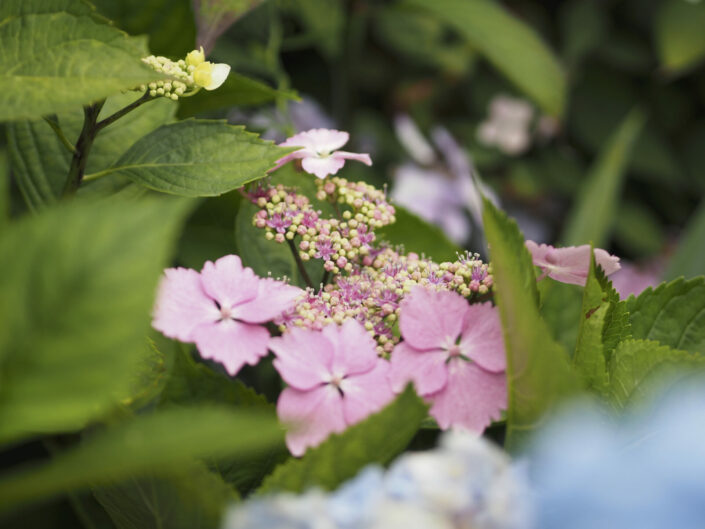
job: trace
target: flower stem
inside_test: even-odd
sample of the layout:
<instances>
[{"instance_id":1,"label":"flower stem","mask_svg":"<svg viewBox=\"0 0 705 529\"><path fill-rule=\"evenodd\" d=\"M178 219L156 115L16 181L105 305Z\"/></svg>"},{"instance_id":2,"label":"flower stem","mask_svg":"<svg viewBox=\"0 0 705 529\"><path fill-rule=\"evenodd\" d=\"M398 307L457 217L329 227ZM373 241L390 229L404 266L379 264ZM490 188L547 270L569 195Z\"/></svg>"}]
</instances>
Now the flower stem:
<instances>
[{"instance_id":1,"label":"flower stem","mask_svg":"<svg viewBox=\"0 0 705 529\"><path fill-rule=\"evenodd\" d=\"M74 195L81 183L87 162L87 158L98 131L97 126L97 119L105 100L102 100L94 104L90 105L84 107L84 121L82 130L76 144L63 192L63 196Z\"/></svg>"},{"instance_id":2,"label":"flower stem","mask_svg":"<svg viewBox=\"0 0 705 529\"><path fill-rule=\"evenodd\" d=\"M137 100L99 122L95 126L96 133L133 110L152 99L153 98L149 95L149 91L146 91L141 98L137 99Z\"/></svg>"},{"instance_id":3,"label":"flower stem","mask_svg":"<svg viewBox=\"0 0 705 529\"><path fill-rule=\"evenodd\" d=\"M299 254L293 241L288 239L287 238L287 242L296 262L299 271L304 281L309 288L314 288L313 284L304 266L304 264Z\"/></svg>"},{"instance_id":4,"label":"flower stem","mask_svg":"<svg viewBox=\"0 0 705 529\"><path fill-rule=\"evenodd\" d=\"M68 139L65 135L59 124L58 119L55 114L51 116L44 116L43 120L44 119L52 129L55 133L57 137L64 147L72 154L76 152L76 149L72 143Z\"/></svg>"}]
</instances>

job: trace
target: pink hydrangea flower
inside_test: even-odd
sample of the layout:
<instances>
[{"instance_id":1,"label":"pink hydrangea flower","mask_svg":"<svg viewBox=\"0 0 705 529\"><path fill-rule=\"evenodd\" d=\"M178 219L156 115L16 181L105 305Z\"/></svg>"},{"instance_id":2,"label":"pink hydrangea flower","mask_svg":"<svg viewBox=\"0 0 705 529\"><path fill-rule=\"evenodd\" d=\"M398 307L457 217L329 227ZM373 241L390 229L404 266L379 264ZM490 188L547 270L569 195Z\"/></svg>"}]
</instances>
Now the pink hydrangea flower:
<instances>
[{"instance_id":1,"label":"pink hydrangea flower","mask_svg":"<svg viewBox=\"0 0 705 529\"><path fill-rule=\"evenodd\" d=\"M391 356L390 381L395 392L400 392L409 381L413 381L418 394L432 403L430 413L442 429L454 427L480 433L493 421L500 418L500 410L506 408L507 402L505 373L506 365L504 343L497 309L489 303L471 305L460 295L454 292L433 290L415 286L402 302L399 323L403 341L396 346Z\"/></svg>"},{"instance_id":2,"label":"pink hydrangea flower","mask_svg":"<svg viewBox=\"0 0 705 529\"><path fill-rule=\"evenodd\" d=\"M590 245L584 245L575 247L555 248L549 245L536 243L528 239L525 243L532 256L533 264L541 268L544 273L539 279L547 276L561 282L584 286L589 272L590 262ZM610 275L620 269L619 258L610 254L603 249L595 248L594 252L596 264L600 266L606 275Z\"/></svg>"},{"instance_id":3,"label":"pink hydrangea flower","mask_svg":"<svg viewBox=\"0 0 705 529\"><path fill-rule=\"evenodd\" d=\"M276 356L274 366L289 386L280 395L276 409L280 420L293 426L287 433L286 442L292 454L300 457L308 447L318 445L333 432L340 432L382 408L395 397L388 382L389 362L378 357L375 343L363 326L357 321L350 319L340 326L329 325L318 331L293 328L282 336L271 339L269 346Z\"/></svg>"},{"instance_id":4,"label":"pink hydrangea flower","mask_svg":"<svg viewBox=\"0 0 705 529\"><path fill-rule=\"evenodd\" d=\"M369 166L373 164L369 155L337 150L347 143L349 136L348 132L328 129L312 129L292 136L279 145L283 147L301 147L301 149L289 154L277 161L277 168L294 159L301 159L303 169L321 179L330 174L336 174L344 165L346 159L356 160L364 163Z\"/></svg>"},{"instance_id":5,"label":"pink hydrangea flower","mask_svg":"<svg viewBox=\"0 0 705 529\"><path fill-rule=\"evenodd\" d=\"M192 269L178 268L167 269L160 284L154 312L153 327L168 337L189 343L195 343L202 357L222 363L229 374L235 375L245 363L255 365L266 353L270 334L261 324L274 319L293 306L294 300L302 294L302 289L269 278L265 279L256 276L252 269L243 267L240 258L230 254L213 262L207 261L200 273Z\"/></svg>"}]
</instances>

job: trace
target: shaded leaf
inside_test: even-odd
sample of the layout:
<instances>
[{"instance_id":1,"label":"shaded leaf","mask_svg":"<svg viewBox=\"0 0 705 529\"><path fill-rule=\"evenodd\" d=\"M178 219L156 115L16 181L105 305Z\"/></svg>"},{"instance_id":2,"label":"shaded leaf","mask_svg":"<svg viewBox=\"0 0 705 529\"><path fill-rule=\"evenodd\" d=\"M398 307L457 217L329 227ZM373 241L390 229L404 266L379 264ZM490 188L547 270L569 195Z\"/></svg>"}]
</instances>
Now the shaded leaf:
<instances>
[{"instance_id":1,"label":"shaded leaf","mask_svg":"<svg viewBox=\"0 0 705 529\"><path fill-rule=\"evenodd\" d=\"M705 246L702 241L705 241L705 201L702 201L699 207L693 215L682 235L676 251L674 255L671 259L664 278L668 280L683 276L687 278L701 275L705 275Z\"/></svg>"},{"instance_id":2,"label":"shaded leaf","mask_svg":"<svg viewBox=\"0 0 705 529\"><path fill-rule=\"evenodd\" d=\"M654 30L658 54L663 68L673 73L679 73L699 63L705 56L705 33L703 29L705 25L705 4L680 0L664 0L656 16Z\"/></svg>"}]
</instances>

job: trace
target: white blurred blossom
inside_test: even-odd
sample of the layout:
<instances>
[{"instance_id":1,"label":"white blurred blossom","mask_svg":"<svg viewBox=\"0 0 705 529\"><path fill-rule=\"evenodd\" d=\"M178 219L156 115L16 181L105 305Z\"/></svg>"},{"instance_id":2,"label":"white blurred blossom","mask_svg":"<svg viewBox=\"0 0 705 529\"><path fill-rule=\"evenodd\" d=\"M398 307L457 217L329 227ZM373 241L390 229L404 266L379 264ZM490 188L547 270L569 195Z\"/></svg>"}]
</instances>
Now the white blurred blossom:
<instances>
[{"instance_id":1,"label":"white blurred blossom","mask_svg":"<svg viewBox=\"0 0 705 529\"><path fill-rule=\"evenodd\" d=\"M533 108L527 101L503 95L497 95L490 101L488 118L480 124L477 130L477 138L479 142L487 146L494 146L506 154L514 156L525 152L529 147L531 140L530 127L534 112Z\"/></svg>"}]
</instances>

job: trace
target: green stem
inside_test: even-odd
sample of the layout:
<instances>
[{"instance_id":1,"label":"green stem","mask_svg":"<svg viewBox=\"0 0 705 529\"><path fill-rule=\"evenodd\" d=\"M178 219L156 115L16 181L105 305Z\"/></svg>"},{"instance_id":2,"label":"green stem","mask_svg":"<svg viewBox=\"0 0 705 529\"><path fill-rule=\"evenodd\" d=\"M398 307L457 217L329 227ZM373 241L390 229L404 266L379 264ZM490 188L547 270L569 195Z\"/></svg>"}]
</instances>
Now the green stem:
<instances>
[{"instance_id":1,"label":"green stem","mask_svg":"<svg viewBox=\"0 0 705 529\"><path fill-rule=\"evenodd\" d=\"M147 90L142 97L118 111L104 119L96 124L95 129L96 133L98 132L112 123L143 104L152 99Z\"/></svg>"},{"instance_id":2,"label":"green stem","mask_svg":"<svg viewBox=\"0 0 705 529\"><path fill-rule=\"evenodd\" d=\"M286 239L293 255L299 271L304 281L309 288L314 288L313 284L304 266L304 264L297 250L293 240Z\"/></svg>"},{"instance_id":3,"label":"green stem","mask_svg":"<svg viewBox=\"0 0 705 529\"><path fill-rule=\"evenodd\" d=\"M43 118L49 125L55 133L57 137L62 144L70 153L74 154L76 151L76 149L72 143L68 139L65 135L59 124L58 119L55 115L53 116L46 116Z\"/></svg>"},{"instance_id":4,"label":"green stem","mask_svg":"<svg viewBox=\"0 0 705 529\"><path fill-rule=\"evenodd\" d=\"M322 288L326 286L328 284L330 277L330 272L327 270L325 270L323 275L321 281Z\"/></svg>"},{"instance_id":5,"label":"green stem","mask_svg":"<svg viewBox=\"0 0 705 529\"><path fill-rule=\"evenodd\" d=\"M95 139L97 132L97 120L105 100L102 100L92 105L84 106L84 120L83 127L77 142L63 192L63 196L73 195L80 186L85 170L88 155Z\"/></svg>"}]
</instances>

